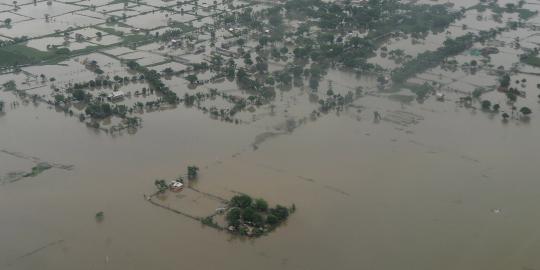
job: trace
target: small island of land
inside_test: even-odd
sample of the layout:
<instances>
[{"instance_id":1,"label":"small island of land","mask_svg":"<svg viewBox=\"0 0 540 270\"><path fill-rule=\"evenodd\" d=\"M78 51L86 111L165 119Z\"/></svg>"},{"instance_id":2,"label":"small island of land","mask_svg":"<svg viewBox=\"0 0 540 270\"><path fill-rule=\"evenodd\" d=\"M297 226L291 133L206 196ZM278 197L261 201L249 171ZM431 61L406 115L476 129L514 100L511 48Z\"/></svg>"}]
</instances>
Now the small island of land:
<instances>
[{"instance_id":1,"label":"small island of land","mask_svg":"<svg viewBox=\"0 0 540 270\"><path fill-rule=\"evenodd\" d=\"M155 180L154 184L157 189L155 193L149 196L145 195L145 199L152 204L188 218L198 221L207 226L236 235L250 237L260 237L274 230L288 219L291 213L296 212L296 207L294 203L289 208L278 204L274 207L270 207L268 203L265 199L259 198L255 199L248 195L244 194L238 194L233 196L229 199L225 199L220 196L199 190L193 187L189 182L198 180L198 174L199 168L195 166L188 166L186 181L184 176L180 176L170 181L159 179ZM216 209L203 209L203 205L214 205ZM154 198L160 198L155 201ZM202 201L206 203L198 203ZM174 194L174 196L168 196Z\"/></svg>"}]
</instances>

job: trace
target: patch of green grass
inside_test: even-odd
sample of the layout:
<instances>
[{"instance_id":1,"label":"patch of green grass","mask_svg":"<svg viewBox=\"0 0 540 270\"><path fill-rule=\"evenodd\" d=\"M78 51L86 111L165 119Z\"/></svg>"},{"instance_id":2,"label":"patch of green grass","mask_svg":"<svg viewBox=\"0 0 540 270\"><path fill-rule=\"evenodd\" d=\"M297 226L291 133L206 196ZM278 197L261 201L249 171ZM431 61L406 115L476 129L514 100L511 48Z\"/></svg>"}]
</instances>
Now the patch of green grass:
<instances>
[{"instance_id":1,"label":"patch of green grass","mask_svg":"<svg viewBox=\"0 0 540 270\"><path fill-rule=\"evenodd\" d=\"M417 95L418 98L422 99L426 97L429 93L433 91L433 87L427 83L421 84L411 83L408 83L404 84L404 87L410 90Z\"/></svg>"},{"instance_id":2,"label":"patch of green grass","mask_svg":"<svg viewBox=\"0 0 540 270\"><path fill-rule=\"evenodd\" d=\"M19 44L15 44L0 48L0 67L6 67L15 65L28 64L38 63L54 55L52 52L45 52L35 49Z\"/></svg>"},{"instance_id":3,"label":"patch of green grass","mask_svg":"<svg viewBox=\"0 0 540 270\"><path fill-rule=\"evenodd\" d=\"M517 9L516 13L517 11L518 13L520 18L524 20L528 20L528 19L537 15L539 13L536 11L532 11L528 9Z\"/></svg>"},{"instance_id":4,"label":"patch of green grass","mask_svg":"<svg viewBox=\"0 0 540 270\"><path fill-rule=\"evenodd\" d=\"M536 56L529 55L531 56L527 56L521 59L521 63L522 62L529 65L536 67L540 67L540 57Z\"/></svg>"},{"instance_id":5,"label":"patch of green grass","mask_svg":"<svg viewBox=\"0 0 540 270\"><path fill-rule=\"evenodd\" d=\"M123 42L126 43L131 43L144 41L148 39L148 37L143 35L139 35L135 34L136 35L128 35L123 37Z\"/></svg>"},{"instance_id":6,"label":"patch of green grass","mask_svg":"<svg viewBox=\"0 0 540 270\"><path fill-rule=\"evenodd\" d=\"M389 95L388 98L392 100L404 103L409 103L415 100L416 97L411 95L393 94L394 95Z\"/></svg>"},{"instance_id":7,"label":"patch of green grass","mask_svg":"<svg viewBox=\"0 0 540 270\"><path fill-rule=\"evenodd\" d=\"M59 48L46 51L42 51L28 47L22 44L16 44L0 48L0 68L4 67L8 67L16 65L39 64L55 64L77 55L81 55L90 53L108 47L102 45L90 46L83 49L71 51L66 48Z\"/></svg>"},{"instance_id":8,"label":"patch of green grass","mask_svg":"<svg viewBox=\"0 0 540 270\"><path fill-rule=\"evenodd\" d=\"M94 28L102 32L113 35L118 36L123 36L125 33L123 31L119 31L113 28L108 27L104 27L94 26Z\"/></svg>"},{"instance_id":9,"label":"patch of green grass","mask_svg":"<svg viewBox=\"0 0 540 270\"><path fill-rule=\"evenodd\" d=\"M24 177L34 177L47 170L51 168L52 168L52 166L46 163L40 163L33 167L32 166L31 172L25 174Z\"/></svg>"}]
</instances>

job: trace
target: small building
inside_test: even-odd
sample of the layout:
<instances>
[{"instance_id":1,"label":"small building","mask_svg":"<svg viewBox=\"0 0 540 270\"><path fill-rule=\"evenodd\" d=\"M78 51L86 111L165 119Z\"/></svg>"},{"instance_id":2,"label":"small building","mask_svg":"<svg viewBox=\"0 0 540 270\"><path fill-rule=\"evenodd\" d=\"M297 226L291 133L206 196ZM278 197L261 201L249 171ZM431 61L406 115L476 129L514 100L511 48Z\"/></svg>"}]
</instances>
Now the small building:
<instances>
[{"instance_id":1,"label":"small building","mask_svg":"<svg viewBox=\"0 0 540 270\"><path fill-rule=\"evenodd\" d=\"M170 185L170 190L174 192L181 192L179 191L183 190L183 188L184 184L182 182L178 181L172 181Z\"/></svg>"},{"instance_id":2,"label":"small building","mask_svg":"<svg viewBox=\"0 0 540 270\"><path fill-rule=\"evenodd\" d=\"M112 101L119 100L123 98L124 98L125 95L123 91L113 91L109 96L108 94L108 99Z\"/></svg>"},{"instance_id":3,"label":"small building","mask_svg":"<svg viewBox=\"0 0 540 270\"><path fill-rule=\"evenodd\" d=\"M170 46L175 47L176 47L180 46L182 42L180 40L172 39L170 42Z\"/></svg>"}]
</instances>

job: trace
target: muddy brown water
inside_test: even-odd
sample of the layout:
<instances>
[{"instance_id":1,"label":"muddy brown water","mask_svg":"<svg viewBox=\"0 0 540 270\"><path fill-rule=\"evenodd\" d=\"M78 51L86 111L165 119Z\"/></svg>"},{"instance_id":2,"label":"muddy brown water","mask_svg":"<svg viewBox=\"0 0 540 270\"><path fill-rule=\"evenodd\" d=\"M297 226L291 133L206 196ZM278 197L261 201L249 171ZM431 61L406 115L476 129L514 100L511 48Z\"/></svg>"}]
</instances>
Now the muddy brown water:
<instances>
[{"instance_id":1,"label":"muddy brown water","mask_svg":"<svg viewBox=\"0 0 540 270\"><path fill-rule=\"evenodd\" d=\"M0 117L0 146L42 158L40 159L76 165L72 171L50 169L39 176L0 186L1 231L0 260L3 269L174 269L182 268L221 269L353 269L364 268L387 269L403 268L410 269L534 269L539 266L540 215L535 211L539 202L537 170L540 147L536 142L540 122L533 117L527 125L516 120L504 125L498 117L490 119L489 115L460 108L451 103L428 102L404 108L425 118L419 124L406 127L383 121L375 125L367 112L359 122L350 112L331 114L298 128L291 134L272 138L253 151L249 145L262 129L246 125L233 125L211 120L200 112L184 108L144 115L144 127L135 134L113 137L96 133L74 120L44 106L21 106ZM155 207L144 201L143 194L153 191L153 178L175 178L189 163L201 166L201 176L196 185L199 189L227 196L232 190L266 198L273 204L296 204L298 210L285 225L269 235L256 240L239 239ZM374 97L366 97L362 102L392 110L402 110L401 104ZM99 210L105 213L104 222L96 222L94 216Z\"/></svg>"},{"instance_id":2,"label":"muddy brown water","mask_svg":"<svg viewBox=\"0 0 540 270\"><path fill-rule=\"evenodd\" d=\"M518 107L527 105L534 111L529 123L513 119L503 124L499 115L463 108L454 103L458 96L450 93L446 102L437 102L432 98L419 105L415 100L409 105L389 100L379 93L371 93L355 102L355 106L338 114L334 112L302 125L289 134L274 128L288 119L305 117L317 105L307 102L306 90L295 89L278 94L274 117L264 105L255 112L261 119L249 124L236 125L212 120L198 110L183 107L143 114L143 127L135 133L112 136L89 129L75 119L42 104L29 104L11 108L8 103L17 99L9 93L0 91L0 97L7 102L5 114L0 115L0 148L35 156L44 161L75 165L72 170L50 169L35 177L0 185L0 269L45 269L369 269L458 269L521 270L540 269L540 230L538 166L539 162L540 106L537 101L536 76L520 75L512 79L527 78L527 99L518 101ZM185 167L194 164L202 169L195 185L197 189L224 197L240 192L267 199L272 204L296 205L297 210L284 226L257 240L234 237L151 205L142 196L154 191L154 178L171 179L185 172ZM374 87L375 79L330 70L327 78L333 80L335 92L345 93L358 85ZM0 153L0 176L12 171L29 170L33 163ZM496 66L513 62L518 54L509 50L508 54L494 55L493 62ZM460 75L458 79L475 83L492 84L493 77ZM508 109L502 94L493 92L484 96ZM256 151L251 144L268 132L279 134L259 143ZM182 80L174 78L166 82L185 91ZM383 120L377 124L372 121L374 110L381 112ZM104 221L96 222L95 213L104 211ZM318 95L323 96L328 82L323 80ZM48 68L62 81L60 69ZM524 32L517 31L506 36L525 36ZM467 6L471 2L462 0L456 6ZM20 84L25 78L10 75ZM197 202L191 201L182 207L197 206ZM39 67L27 69L39 75ZM407 122L412 114L418 123ZM421 78L437 78L423 74Z\"/></svg>"}]
</instances>

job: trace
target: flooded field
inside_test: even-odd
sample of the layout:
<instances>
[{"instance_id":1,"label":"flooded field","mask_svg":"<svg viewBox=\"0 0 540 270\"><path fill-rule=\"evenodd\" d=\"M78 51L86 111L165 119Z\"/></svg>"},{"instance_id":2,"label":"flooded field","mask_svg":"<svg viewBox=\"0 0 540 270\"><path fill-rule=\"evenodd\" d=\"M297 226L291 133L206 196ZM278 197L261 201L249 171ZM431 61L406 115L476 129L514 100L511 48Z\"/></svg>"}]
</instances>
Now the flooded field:
<instances>
[{"instance_id":1,"label":"flooded field","mask_svg":"<svg viewBox=\"0 0 540 270\"><path fill-rule=\"evenodd\" d=\"M373 11L369 3L330 3L294 0L277 3L250 1L35 1L0 1L0 258L0 269L368 269L445 269L540 270L540 223L537 168L540 157L540 79L538 28L540 1L390 1L379 4L387 10L378 14L386 19L355 25L364 8ZM240 230L247 223L249 229L263 226L247 220L244 208L241 226L230 221L231 198L243 194L266 200L270 206L281 205L291 208L289 217L258 238ZM181 179L183 190L160 189L157 180ZM330 10L349 19L334 25L330 14L319 16L305 10ZM266 228L275 212L263 210ZM197 165L198 174L192 178L186 168ZM386 32L386 21L401 21ZM218 229L203 219L211 215ZM424 20L411 22L411 13ZM431 17L437 11L440 21Z\"/></svg>"}]
</instances>

